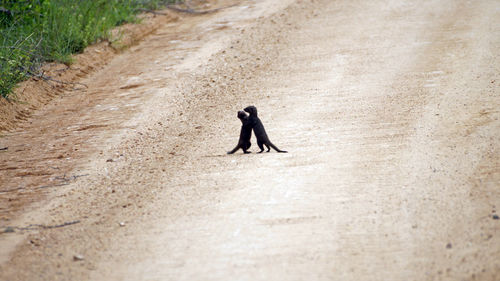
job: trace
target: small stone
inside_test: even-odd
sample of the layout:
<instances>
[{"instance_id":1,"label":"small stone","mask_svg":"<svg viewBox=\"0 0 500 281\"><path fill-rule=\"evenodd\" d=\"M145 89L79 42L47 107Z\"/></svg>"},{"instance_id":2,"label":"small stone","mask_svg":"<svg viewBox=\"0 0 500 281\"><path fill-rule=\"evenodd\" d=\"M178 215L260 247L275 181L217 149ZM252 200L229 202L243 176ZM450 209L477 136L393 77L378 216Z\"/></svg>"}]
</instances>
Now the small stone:
<instances>
[{"instance_id":1,"label":"small stone","mask_svg":"<svg viewBox=\"0 0 500 281\"><path fill-rule=\"evenodd\" d=\"M497 214L495 214L491 217L495 220L499 220L500 218Z\"/></svg>"},{"instance_id":2,"label":"small stone","mask_svg":"<svg viewBox=\"0 0 500 281\"><path fill-rule=\"evenodd\" d=\"M12 227L7 227L4 229L4 233L11 233L15 232L15 229Z\"/></svg>"},{"instance_id":3,"label":"small stone","mask_svg":"<svg viewBox=\"0 0 500 281\"><path fill-rule=\"evenodd\" d=\"M125 222L120 222L119 225L121 227L125 226Z\"/></svg>"},{"instance_id":4,"label":"small stone","mask_svg":"<svg viewBox=\"0 0 500 281\"><path fill-rule=\"evenodd\" d=\"M84 260L84 257L82 255L78 254L76 255L74 255L73 258L74 261L80 261Z\"/></svg>"},{"instance_id":5,"label":"small stone","mask_svg":"<svg viewBox=\"0 0 500 281\"><path fill-rule=\"evenodd\" d=\"M111 158L110 158L105 161L107 162L113 162L115 161Z\"/></svg>"},{"instance_id":6,"label":"small stone","mask_svg":"<svg viewBox=\"0 0 500 281\"><path fill-rule=\"evenodd\" d=\"M39 241L35 240L31 240L29 241L32 245L36 246L40 246L40 245Z\"/></svg>"},{"instance_id":7,"label":"small stone","mask_svg":"<svg viewBox=\"0 0 500 281\"><path fill-rule=\"evenodd\" d=\"M450 243L449 242L446 246L447 249L451 249L452 248L452 244Z\"/></svg>"}]
</instances>

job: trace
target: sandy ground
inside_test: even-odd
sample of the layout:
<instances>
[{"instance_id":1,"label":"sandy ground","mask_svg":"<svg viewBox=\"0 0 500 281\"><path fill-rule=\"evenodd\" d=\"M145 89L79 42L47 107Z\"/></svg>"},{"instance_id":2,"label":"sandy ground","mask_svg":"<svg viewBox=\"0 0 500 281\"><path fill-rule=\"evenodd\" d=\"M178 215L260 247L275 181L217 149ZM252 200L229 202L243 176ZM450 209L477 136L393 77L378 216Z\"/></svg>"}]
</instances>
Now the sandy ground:
<instances>
[{"instance_id":1,"label":"sandy ground","mask_svg":"<svg viewBox=\"0 0 500 281\"><path fill-rule=\"evenodd\" d=\"M500 4L496 1L335 1L240 1L239 5L214 14L184 17L159 28L137 45L111 60L104 68L80 81L89 86L84 93L71 91L36 112L20 130L6 134L0 141L10 149L0 152L2 185L1 227L21 227L0 235L0 280L500 280L500 221L497 214L500 203ZM255 104L273 143L290 153L224 154L236 145L240 127L236 112L249 104ZM254 137L251 151L257 151Z\"/></svg>"}]
</instances>

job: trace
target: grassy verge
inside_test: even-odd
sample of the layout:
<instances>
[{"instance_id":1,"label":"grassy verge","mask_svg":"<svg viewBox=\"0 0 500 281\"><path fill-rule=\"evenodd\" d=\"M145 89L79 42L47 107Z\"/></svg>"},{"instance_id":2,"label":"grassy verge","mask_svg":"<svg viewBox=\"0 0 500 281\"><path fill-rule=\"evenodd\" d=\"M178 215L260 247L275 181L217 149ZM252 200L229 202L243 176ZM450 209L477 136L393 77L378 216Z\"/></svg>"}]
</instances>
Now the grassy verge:
<instances>
[{"instance_id":1,"label":"grassy verge","mask_svg":"<svg viewBox=\"0 0 500 281\"><path fill-rule=\"evenodd\" d=\"M37 74L41 65L46 62L60 62L70 64L71 54L82 52L85 47L99 40L108 39L110 30L114 27L123 23L136 21L136 15L141 8L148 9L156 9L162 6L175 1L171 0L19 0L0 0L0 95L6 99L12 92L17 83Z\"/></svg>"}]
</instances>

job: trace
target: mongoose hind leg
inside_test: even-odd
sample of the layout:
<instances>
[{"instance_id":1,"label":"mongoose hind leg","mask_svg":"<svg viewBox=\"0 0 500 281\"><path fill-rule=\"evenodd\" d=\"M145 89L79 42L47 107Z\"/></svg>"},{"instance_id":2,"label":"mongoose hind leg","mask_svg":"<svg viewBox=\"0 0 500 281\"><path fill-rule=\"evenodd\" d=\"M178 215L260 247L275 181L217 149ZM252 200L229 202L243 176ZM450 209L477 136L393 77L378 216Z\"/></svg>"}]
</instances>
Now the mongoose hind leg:
<instances>
[{"instance_id":1,"label":"mongoose hind leg","mask_svg":"<svg viewBox=\"0 0 500 281\"><path fill-rule=\"evenodd\" d=\"M244 145L246 146L242 148L243 152L246 154L252 153L251 152L247 150L251 147L251 143L249 142L248 142Z\"/></svg>"},{"instance_id":2,"label":"mongoose hind leg","mask_svg":"<svg viewBox=\"0 0 500 281\"><path fill-rule=\"evenodd\" d=\"M257 153L262 153L264 150L264 143L259 141L257 141L257 143L260 149L262 149Z\"/></svg>"}]
</instances>

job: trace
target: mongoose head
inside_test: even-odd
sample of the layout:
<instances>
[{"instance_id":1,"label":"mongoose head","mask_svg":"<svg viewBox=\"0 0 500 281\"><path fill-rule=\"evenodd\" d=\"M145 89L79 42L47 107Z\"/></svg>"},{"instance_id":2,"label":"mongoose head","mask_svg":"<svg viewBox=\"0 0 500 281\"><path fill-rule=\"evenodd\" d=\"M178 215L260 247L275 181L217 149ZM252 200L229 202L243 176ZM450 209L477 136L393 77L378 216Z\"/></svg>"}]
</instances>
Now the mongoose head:
<instances>
[{"instance_id":1,"label":"mongoose head","mask_svg":"<svg viewBox=\"0 0 500 281\"><path fill-rule=\"evenodd\" d=\"M251 117L252 116L257 116L257 108L254 106L249 106L245 108L244 111L249 113Z\"/></svg>"},{"instance_id":2,"label":"mongoose head","mask_svg":"<svg viewBox=\"0 0 500 281\"><path fill-rule=\"evenodd\" d=\"M243 111L238 111L237 117L241 120L247 119L248 117L248 115Z\"/></svg>"}]
</instances>

